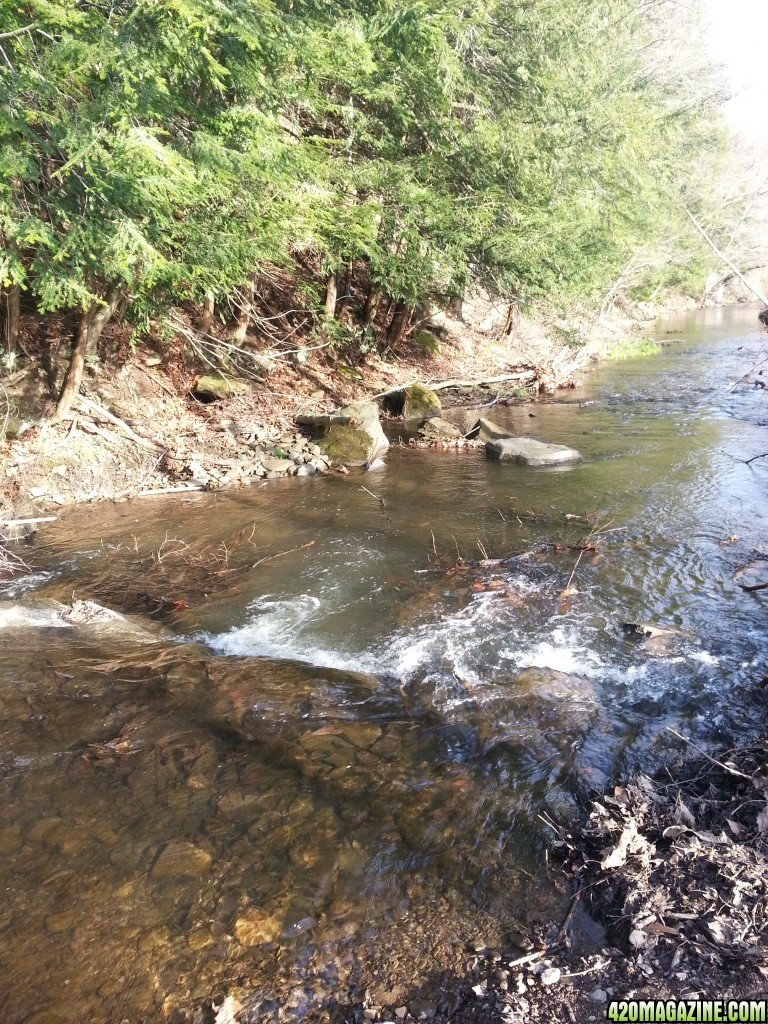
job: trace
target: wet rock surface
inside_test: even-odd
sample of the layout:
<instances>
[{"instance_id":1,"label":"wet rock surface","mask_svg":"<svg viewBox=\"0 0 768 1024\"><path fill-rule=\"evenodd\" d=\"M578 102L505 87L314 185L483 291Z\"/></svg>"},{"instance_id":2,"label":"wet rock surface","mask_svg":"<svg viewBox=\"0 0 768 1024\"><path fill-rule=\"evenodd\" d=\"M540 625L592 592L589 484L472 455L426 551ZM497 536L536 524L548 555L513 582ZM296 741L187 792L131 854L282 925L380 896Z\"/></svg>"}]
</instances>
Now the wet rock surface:
<instances>
[{"instance_id":1,"label":"wet rock surface","mask_svg":"<svg viewBox=\"0 0 768 1024\"><path fill-rule=\"evenodd\" d=\"M486 445L486 454L489 459L500 461L510 461L525 465L538 467L559 465L578 461L582 458L579 452L565 445L549 444L530 438L518 437L508 437L488 441Z\"/></svg>"},{"instance_id":2,"label":"wet rock surface","mask_svg":"<svg viewBox=\"0 0 768 1024\"><path fill-rule=\"evenodd\" d=\"M309 415L300 415L295 418L298 425L324 431L318 442L325 455L334 462L344 465L358 466L370 463L387 449L389 442L381 427L378 406L373 402L358 402L329 414Z\"/></svg>"}]
</instances>

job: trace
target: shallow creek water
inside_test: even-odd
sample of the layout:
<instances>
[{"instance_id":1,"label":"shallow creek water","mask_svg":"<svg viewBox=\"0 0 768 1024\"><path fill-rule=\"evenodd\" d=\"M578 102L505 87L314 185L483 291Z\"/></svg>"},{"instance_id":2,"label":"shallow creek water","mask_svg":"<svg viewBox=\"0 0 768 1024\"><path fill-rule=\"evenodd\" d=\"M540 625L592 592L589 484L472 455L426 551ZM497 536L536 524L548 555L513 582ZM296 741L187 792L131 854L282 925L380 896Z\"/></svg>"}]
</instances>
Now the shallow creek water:
<instances>
[{"instance_id":1,"label":"shallow creek water","mask_svg":"<svg viewBox=\"0 0 768 1024\"><path fill-rule=\"evenodd\" d=\"M659 321L660 356L600 365L578 391L538 404L488 409L485 414L516 432L580 448L584 463L554 471L490 463L477 451L390 450L385 470L364 475L277 481L237 492L157 498L71 512L40 534L28 551L33 572L0 590L0 929L0 997L7 1022L207 1020L201 1008L231 992L248 1001L253 1020L318 1020L352 997L392 1006L431 992L430 982L461 967L474 948L525 943L526 933L562 910L564 897L546 870L547 817L566 823L579 798L624 768L642 766L670 749L669 725L703 742L740 736L749 726L750 693L766 668L765 597L744 593L731 578L736 567L766 552L765 462L739 462L766 449L766 397L752 385L729 388L758 361L764 343L753 308L734 307ZM91 599L128 615L129 623L62 625L49 602ZM679 628L681 635L652 645L625 634L620 624L643 620ZM571 597L561 597L589 531L601 541L576 564Z\"/></svg>"}]
</instances>

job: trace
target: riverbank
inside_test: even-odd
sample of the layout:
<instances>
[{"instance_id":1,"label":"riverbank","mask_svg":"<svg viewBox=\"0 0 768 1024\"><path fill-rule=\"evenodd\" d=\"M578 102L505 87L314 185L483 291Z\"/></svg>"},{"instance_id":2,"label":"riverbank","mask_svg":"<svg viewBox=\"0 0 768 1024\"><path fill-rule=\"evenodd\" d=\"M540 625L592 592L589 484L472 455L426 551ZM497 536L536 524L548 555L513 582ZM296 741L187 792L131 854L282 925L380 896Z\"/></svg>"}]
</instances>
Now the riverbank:
<instances>
[{"instance_id":1,"label":"riverbank","mask_svg":"<svg viewBox=\"0 0 768 1024\"><path fill-rule=\"evenodd\" d=\"M2 379L6 440L2 448L0 500L5 518L33 518L68 505L129 498L176 489L189 490L251 485L284 472L299 475L327 470L293 422L298 414L320 414L412 383L457 382L457 386L440 392L443 405L525 401L573 384L574 376L617 337L632 337L642 323L618 313L598 328L586 316L567 333L562 324L520 317L510 332L506 313L486 301L466 305L462 321L443 317L433 331L417 330L386 358L373 352L351 363L329 343L274 351L250 339L241 353L233 350L227 363L203 362L190 324L183 324L170 345L152 338L132 349L128 330L117 323L106 328L98 360L87 366L80 398L64 422L50 422L54 396L62 383L67 361L65 340L75 327L67 318L22 316L19 338L26 358ZM221 399L199 391L199 379L224 375L233 383ZM282 460L293 451L292 467L271 469L266 460ZM476 389L471 382L510 377Z\"/></svg>"},{"instance_id":2,"label":"riverbank","mask_svg":"<svg viewBox=\"0 0 768 1024\"><path fill-rule=\"evenodd\" d=\"M443 978L433 993L433 1023L523 1024L532 1021L603 1021L612 1003L625 1001L764 1000L768 991L768 937L764 923L768 906L768 847L765 763L768 749L764 740L719 753L717 759L679 744L679 750L650 777L638 774L602 793L583 808L582 818L563 829L551 822L553 860L565 858L560 883L573 889L564 920L552 923L529 954L514 948L482 951L470 958L465 978ZM419 1020L425 993L398 1008L357 1007L349 1021Z\"/></svg>"}]
</instances>

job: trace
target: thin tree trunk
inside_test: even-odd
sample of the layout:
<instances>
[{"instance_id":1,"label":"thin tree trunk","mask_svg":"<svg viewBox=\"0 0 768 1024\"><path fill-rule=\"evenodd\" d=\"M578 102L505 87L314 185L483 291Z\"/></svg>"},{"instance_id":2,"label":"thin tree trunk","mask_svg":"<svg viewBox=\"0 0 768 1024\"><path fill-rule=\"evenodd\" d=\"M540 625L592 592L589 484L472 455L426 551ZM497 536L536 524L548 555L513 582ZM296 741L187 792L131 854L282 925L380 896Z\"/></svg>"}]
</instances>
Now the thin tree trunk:
<instances>
[{"instance_id":1,"label":"thin tree trunk","mask_svg":"<svg viewBox=\"0 0 768 1024\"><path fill-rule=\"evenodd\" d=\"M520 318L519 308L514 301L509 304L503 328L502 327L501 337L511 337L518 327Z\"/></svg>"},{"instance_id":2,"label":"thin tree trunk","mask_svg":"<svg viewBox=\"0 0 768 1024\"><path fill-rule=\"evenodd\" d=\"M687 207L683 207L687 215L696 229L711 249L715 255L725 263L748 290L754 294L765 306L768 306L768 298L749 282L737 267L715 244L709 237L707 233Z\"/></svg>"},{"instance_id":3,"label":"thin tree trunk","mask_svg":"<svg viewBox=\"0 0 768 1024\"><path fill-rule=\"evenodd\" d=\"M8 351L13 352L17 345L20 315L20 289L18 285L14 285L6 290L6 336Z\"/></svg>"},{"instance_id":4,"label":"thin tree trunk","mask_svg":"<svg viewBox=\"0 0 768 1024\"><path fill-rule=\"evenodd\" d=\"M390 348L396 348L402 340L410 326L413 308L404 303L400 302L396 306L394 315L387 334L387 343Z\"/></svg>"},{"instance_id":5,"label":"thin tree trunk","mask_svg":"<svg viewBox=\"0 0 768 1024\"><path fill-rule=\"evenodd\" d=\"M368 328L372 324L376 317L381 299L381 294L379 290L372 286L369 290L363 312L363 324L364 328Z\"/></svg>"},{"instance_id":6,"label":"thin tree trunk","mask_svg":"<svg viewBox=\"0 0 768 1024\"><path fill-rule=\"evenodd\" d=\"M80 389L86 356L91 351L95 350L104 328L116 309L121 297L120 290L116 287L111 287L102 301L92 302L82 314L78 326L71 358L53 420L57 423L67 415Z\"/></svg>"},{"instance_id":7,"label":"thin tree trunk","mask_svg":"<svg viewBox=\"0 0 768 1024\"><path fill-rule=\"evenodd\" d=\"M326 289L326 293L324 311L324 315L327 320L334 319L337 299L337 279L335 274L331 274L328 279Z\"/></svg>"},{"instance_id":8,"label":"thin tree trunk","mask_svg":"<svg viewBox=\"0 0 768 1024\"><path fill-rule=\"evenodd\" d=\"M351 292L353 277L353 268L351 263L346 266L341 282L336 304L336 314L337 318L341 319L345 310L349 304L351 297Z\"/></svg>"},{"instance_id":9,"label":"thin tree trunk","mask_svg":"<svg viewBox=\"0 0 768 1024\"><path fill-rule=\"evenodd\" d=\"M208 335L211 329L215 307L215 303L213 294L209 292L204 301L200 317L197 326L197 331L202 335Z\"/></svg>"},{"instance_id":10,"label":"thin tree trunk","mask_svg":"<svg viewBox=\"0 0 768 1024\"><path fill-rule=\"evenodd\" d=\"M237 345L242 345L246 338L252 311L252 304L256 286L255 279L251 277L241 292L241 303L236 315L227 330L227 339Z\"/></svg>"}]
</instances>

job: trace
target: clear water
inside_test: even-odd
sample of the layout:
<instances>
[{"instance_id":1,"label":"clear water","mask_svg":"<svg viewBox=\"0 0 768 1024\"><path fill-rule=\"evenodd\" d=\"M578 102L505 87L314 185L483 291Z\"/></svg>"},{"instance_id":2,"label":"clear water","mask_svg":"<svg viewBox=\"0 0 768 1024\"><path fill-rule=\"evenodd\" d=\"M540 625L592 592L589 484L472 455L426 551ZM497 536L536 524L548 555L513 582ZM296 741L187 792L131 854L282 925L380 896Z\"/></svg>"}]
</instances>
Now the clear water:
<instances>
[{"instance_id":1,"label":"clear water","mask_svg":"<svg viewBox=\"0 0 768 1024\"><path fill-rule=\"evenodd\" d=\"M249 1002L253 1019L321 1019L331 1005L369 989L374 1000L399 1002L426 979L461 967L469 949L507 942L558 911L563 898L545 869L546 828L540 816L566 821L580 798L620 770L650 762L670 749L669 725L705 743L738 737L752 726L750 694L766 669L765 596L745 593L732 578L736 568L766 553L766 460L742 461L766 449L766 397L753 383L732 387L765 353L754 307L731 307L658 322L661 355L598 366L566 398L484 412L515 432L580 448L584 463L553 471L490 463L478 451L432 451L393 446L380 473L276 482L237 492L146 500L73 512L45 531L29 550L33 573L4 587L0 620L0 873L6 898L1 910L0 995L12 1021L191 1020L194 1010L231 991ZM135 619L129 631L60 626L46 601L96 600ZM681 631L649 644L624 634L622 622L652 621ZM590 534L596 550L577 550Z\"/></svg>"}]
</instances>

